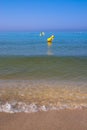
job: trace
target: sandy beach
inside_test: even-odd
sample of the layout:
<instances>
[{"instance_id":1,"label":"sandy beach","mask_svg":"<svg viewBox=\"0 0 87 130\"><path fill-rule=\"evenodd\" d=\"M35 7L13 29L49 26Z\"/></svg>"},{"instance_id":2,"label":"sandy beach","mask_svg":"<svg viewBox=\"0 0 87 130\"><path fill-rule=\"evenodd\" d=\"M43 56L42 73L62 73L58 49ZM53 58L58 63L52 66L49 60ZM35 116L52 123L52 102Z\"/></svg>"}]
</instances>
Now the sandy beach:
<instances>
[{"instance_id":1,"label":"sandy beach","mask_svg":"<svg viewBox=\"0 0 87 130\"><path fill-rule=\"evenodd\" d=\"M87 130L87 109L83 110L66 110L52 111L44 112L28 113L16 113L12 114L6 113L0 113L0 130Z\"/></svg>"}]
</instances>

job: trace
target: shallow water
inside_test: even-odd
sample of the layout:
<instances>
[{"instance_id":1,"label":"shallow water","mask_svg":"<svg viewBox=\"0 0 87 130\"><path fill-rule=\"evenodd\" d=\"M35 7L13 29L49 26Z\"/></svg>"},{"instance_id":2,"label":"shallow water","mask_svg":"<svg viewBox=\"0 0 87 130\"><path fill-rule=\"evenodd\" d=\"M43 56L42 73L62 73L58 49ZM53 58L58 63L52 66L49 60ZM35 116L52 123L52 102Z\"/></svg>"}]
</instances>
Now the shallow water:
<instances>
[{"instance_id":1,"label":"shallow water","mask_svg":"<svg viewBox=\"0 0 87 130\"><path fill-rule=\"evenodd\" d=\"M52 80L51 81L49 80L13 80L1 80L0 83L0 111L3 112L12 112L10 113L19 112L29 112L46 111L51 110L70 109L87 109L87 84L83 84L83 82L71 82L64 81L64 82Z\"/></svg>"},{"instance_id":2,"label":"shallow water","mask_svg":"<svg viewBox=\"0 0 87 130\"><path fill-rule=\"evenodd\" d=\"M85 83L87 79L87 58L85 57L54 57L50 56L52 57L0 57L0 79L28 79L26 80L35 79L48 79L53 80L51 79L60 80L64 80L79 81L77 82L81 81Z\"/></svg>"}]
</instances>

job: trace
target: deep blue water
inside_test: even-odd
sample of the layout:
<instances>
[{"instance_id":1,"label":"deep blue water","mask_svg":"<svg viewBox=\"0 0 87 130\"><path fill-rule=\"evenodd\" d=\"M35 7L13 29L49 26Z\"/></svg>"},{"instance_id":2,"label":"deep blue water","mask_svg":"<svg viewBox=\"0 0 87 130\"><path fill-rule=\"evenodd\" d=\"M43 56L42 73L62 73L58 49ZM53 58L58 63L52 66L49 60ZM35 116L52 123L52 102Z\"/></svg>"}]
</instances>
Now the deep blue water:
<instances>
[{"instance_id":1,"label":"deep blue water","mask_svg":"<svg viewBox=\"0 0 87 130\"><path fill-rule=\"evenodd\" d=\"M87 56L87 32L45 32L45 36L40 37L40 32L7 32L0 32L0 56L14 56L12 55L21 56L44 56L48 55L61 56ZM55 37L54 39L51 47L48 47L47 42L47 38L51 36L52 35L56 36Z\"/></svg>"}]
</instances>

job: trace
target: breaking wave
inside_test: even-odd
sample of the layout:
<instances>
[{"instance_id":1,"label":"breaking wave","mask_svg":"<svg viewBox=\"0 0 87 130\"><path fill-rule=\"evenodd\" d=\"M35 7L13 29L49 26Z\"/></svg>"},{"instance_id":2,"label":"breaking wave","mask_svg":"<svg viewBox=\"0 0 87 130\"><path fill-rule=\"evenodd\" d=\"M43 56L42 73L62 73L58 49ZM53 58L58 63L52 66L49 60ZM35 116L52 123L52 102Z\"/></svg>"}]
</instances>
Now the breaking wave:
<instances>
[{"instance_id":1,"label":"breaking wave","mask_svg":"<svg viewBox=\"0 0 87 130\"><path fill-rule=\"evenodd\" d=\"M70 109L68 110L81 109L87 109L87 104L79 104L81 105L73 104L72 105L66 104L62 104L58 106L52 106L50 103L49 106L44 106L46 105L39 106L34 103L30 104L27 104L23 102L16 102L16 101L11 103L7 102L3 104L4 103L0 103L0 112L13 113L17 113L21 112L30 113L41 111L57 110Z\"/></svg>"}]
</instances>

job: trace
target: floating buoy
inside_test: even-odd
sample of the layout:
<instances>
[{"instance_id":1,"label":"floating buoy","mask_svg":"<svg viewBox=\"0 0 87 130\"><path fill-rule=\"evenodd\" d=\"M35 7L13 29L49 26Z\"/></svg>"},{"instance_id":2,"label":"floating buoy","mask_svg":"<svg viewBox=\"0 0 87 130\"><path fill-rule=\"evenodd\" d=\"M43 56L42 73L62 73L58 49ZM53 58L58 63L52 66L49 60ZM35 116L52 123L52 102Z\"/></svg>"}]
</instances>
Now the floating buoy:
<instances>
[{"instance_id":1,"label":"floating buoy","mask_svg":"<svg viewBox=\"0 0 87 130\"><path fill-rule=\"evenodd\" d=\"M47 39L47 42L52 42L54 38L54 35L53 35Z\"/></svg>"}]
</instances>

